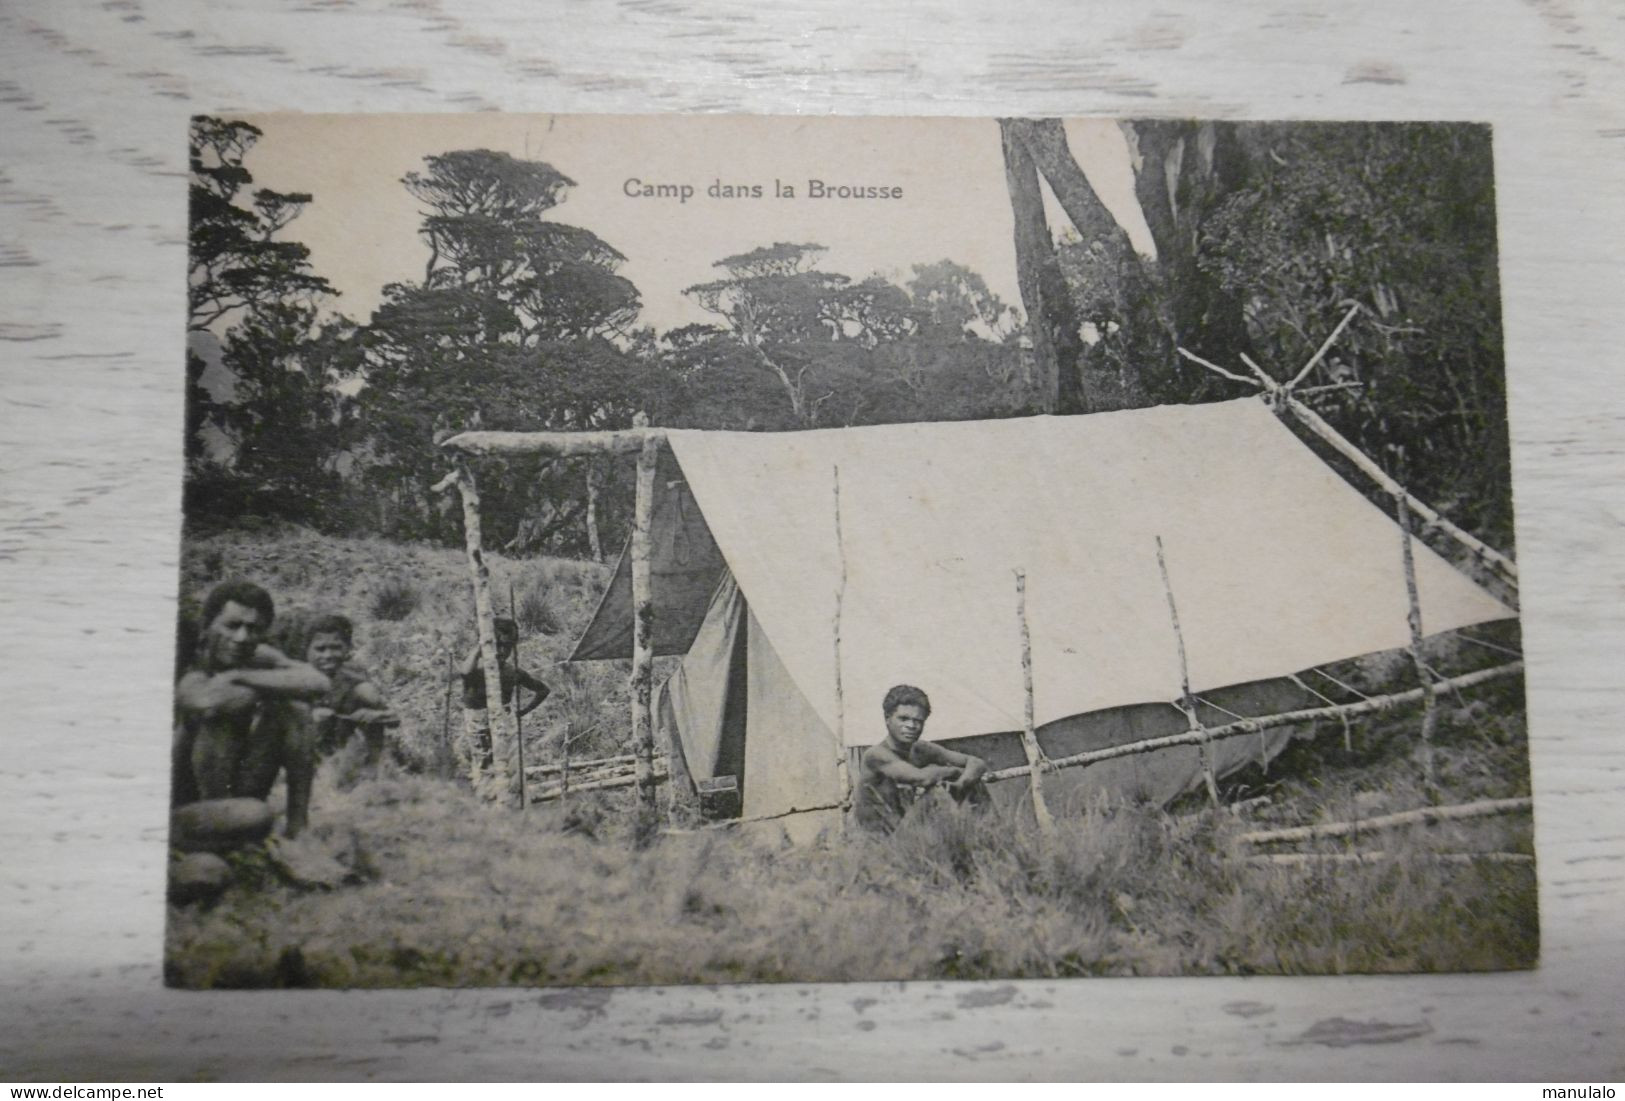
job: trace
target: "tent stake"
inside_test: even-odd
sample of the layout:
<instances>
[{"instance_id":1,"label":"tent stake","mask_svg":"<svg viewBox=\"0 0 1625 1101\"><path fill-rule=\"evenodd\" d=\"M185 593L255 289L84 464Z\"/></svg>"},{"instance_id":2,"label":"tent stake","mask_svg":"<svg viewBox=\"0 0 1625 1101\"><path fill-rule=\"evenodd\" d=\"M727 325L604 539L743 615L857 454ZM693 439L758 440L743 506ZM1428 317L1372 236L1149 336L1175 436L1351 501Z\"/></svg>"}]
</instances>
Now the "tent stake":
<instances>
[{"instance_id":1,"label":"tent stake","mask_svg":"<svg viewBox=\"0 0 1625 1101\"><path fill-rule=\"evenodd\" d=\"M485 681L487 721L492 738L493 770L502 790L506 789L508 779L506 769L510 747L508 715L501 703L500 665L497 653L489 572L483 552L480 498L474 477L465 460L458 458L455 481L463 503L466 550L469 562L475 599L476 625L481 653L481 664ZM473 746L472 753L476 758L473 771L478 772L479 746Z\"/></svg>"},{"instance_id":2,"label":"tent stake","mask_svg":"<svg viewBox=\"0 0 1625 1101\"><path fill-rule=\"evenodd\" d=\"M1047 835L1053 832L1053 820L1047 807L1042 786L1043 755L1036 737L1035 718L1035 704L1029 622L1026 611L1026 576L1024 570L1016 569L1015 575L1025 697L1023 736L1023 746L1027 761L1034 812L1041 832Z\"/></svg>"},{"instance_id":3,"label":"tent stake","mask_svg":"<svg viewBox=\"0 0 1625 1101\"><path fill-rule=\"evenodd\" d=\"M657 805L653 763L654 743L652 716L652 637L653 615L650 568L650 535L658 442L652 437L644 437L639 451L636 472L634 523L631 546L631 571L634 629L631 678L633 739L637 761L637 785L642 806L652 810ZM641 413L638 418L646 423Z\"/></svg>"},{"instance_id":4,"label":"tent stake","mask_svg":"<svg viewBox=\"0 0 1625 1101\"><path fill-rule=\"evenodd\" d=\"M1216 808L1220 803L1212 761L1211 749L1206 729L1200 721L1191 692L1186 652L1174 597L1165 560L1161 538L1159 534L1156 539L1158 565L1165 591L1178 650L1181 681L1180 709L1184 712L1191 732L1200 734L1199 751L1205 785L1212 805Z\"/></svg>"},{"instance_id":5,"label":"tent stake","mask_svg":"<svg viewBox=\"0 0 1625 1101\"><path fill-rule=\"evenodd\" d=\"M1401 489L1394 494L1398 521L1401 532L1403 565L1408 604L1408 623L1411 637L1410 652L1423 692L1424 710L1419 745L1425 787L1431 794L1435 792L1435 782L1432 737L1437 718L1437 701L1432 676L1424 661L1422 650L1423 629L1415 570L1407 494Z\"/></svg>"},{"instance_id":6,"label":"tent stake","mask_svg":"<svg viewBox=\"0 0 1625 1101\"><path fill-rule=\"evenodd\" d=\"M833 466L834 519L836 546L839 563L839 583L836 591L833 623L834 679L836 711L836 761L838 788L843 808L851 808L852 788L846 748L843 680L842 667L842 621L847 583L847 564L842 533L839 464ZM841 829L845 832L846 822L843 815Z\"/></svg>"}]
</instances>

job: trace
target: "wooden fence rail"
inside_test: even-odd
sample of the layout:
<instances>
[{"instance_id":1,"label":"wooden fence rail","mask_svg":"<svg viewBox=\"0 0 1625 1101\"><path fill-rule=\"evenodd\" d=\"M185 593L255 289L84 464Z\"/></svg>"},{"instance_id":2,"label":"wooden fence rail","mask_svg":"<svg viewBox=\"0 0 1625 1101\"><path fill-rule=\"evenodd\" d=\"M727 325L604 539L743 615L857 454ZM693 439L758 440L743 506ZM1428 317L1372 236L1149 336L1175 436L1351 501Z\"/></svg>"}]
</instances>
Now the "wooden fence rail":
<instances>
[{"instance_id":1,"label":"wooden fence rail","mask_svg":"<svg viewBox=\"0 0 1625 1101\"><path fill-rule=\"evenodd\" d=\"M1239 720L1202 731L1188 732L1089 751L1065 757L1045 759L1043 766L1046 770L1080 767L1105 761L1174 747L1200 745L1204 739L1215 740L1256 733L1275 727L1315 722L1319 720L1349 718L1383 712L1424 699L1425 689L1417 688L1403 692L1368 698L1353 703L1315 708ZM1518 661L1435 682L1432 687L1437 692L1465 689L1522 672L1523 662ZM989 772L983 779L990 782L1029 775L1029 767L1022 765Z\"/></svg>"},{"instance_id":2,"label":"wooden fence rail","mask_svg":"<svg viewBox=\"0 0 1625 1101\"><path fill-rule=\"evenodd\" d=\"M1483 801L1445 806L1430 807L1378 816L1362 820L1249 832L1238 837L1239 842L1250 844L1281 843L1350 836L1361 832L1448 821L1456 821L1532 810L1532 799L1526 797Z\"/></svg>"}]
</instances>

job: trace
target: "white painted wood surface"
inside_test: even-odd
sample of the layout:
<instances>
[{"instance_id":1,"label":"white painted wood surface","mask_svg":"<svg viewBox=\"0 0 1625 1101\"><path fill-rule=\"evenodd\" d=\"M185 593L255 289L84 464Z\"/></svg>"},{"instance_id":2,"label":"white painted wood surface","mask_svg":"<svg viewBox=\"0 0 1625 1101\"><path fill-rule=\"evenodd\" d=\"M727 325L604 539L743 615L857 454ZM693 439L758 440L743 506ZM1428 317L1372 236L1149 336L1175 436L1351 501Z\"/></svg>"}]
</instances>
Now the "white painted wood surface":
<instances>
[{"instance_id":1,"label":"white painted wood surface","mask_svg":"<svg viewBox=\"0 0 1625 1101\"><path fill-rule=\"evenodd\" d=\"M867 4L852 0L585 3L182 0L0 1L0 682L5 750L0 772L0 1078L575 1078L620 1077L1503 1078L1578 1081L1625 1077L1625 696L1619 675L1625 647L1625 389L1617 381L1625 331L1625 8L1605 0L1172 1L1151 7L1064 2ZM1372 979L1148 980L633 990L197 993L163 991L160 969L170 655L179 498L187 115L195 111L465 111L498 108L523 111L1141 115L1488 119L1495 127L1544 947L1537 973Z\"/></svg>"}]
</instances>

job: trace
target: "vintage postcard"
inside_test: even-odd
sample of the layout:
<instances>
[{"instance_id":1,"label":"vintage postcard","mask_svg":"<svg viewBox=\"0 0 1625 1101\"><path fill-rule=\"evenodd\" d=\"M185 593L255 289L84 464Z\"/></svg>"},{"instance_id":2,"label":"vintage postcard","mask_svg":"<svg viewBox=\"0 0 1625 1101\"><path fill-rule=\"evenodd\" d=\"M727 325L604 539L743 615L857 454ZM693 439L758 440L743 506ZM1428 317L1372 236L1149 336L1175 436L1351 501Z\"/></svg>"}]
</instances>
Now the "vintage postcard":
<instances>
[{"instance_id":1,"label":"vintage postcard","mask_svg":"<svg viewBox=\"0 0 1625 1101\"><path fill-rule=\"evenodd\" d=\"M1489 128L1461 123L551 116L198 116L191 123L188 403L165 976L181 988L544 985L1486 970L1535 967L1539 939Z\"/></svg>"}]
</instances>

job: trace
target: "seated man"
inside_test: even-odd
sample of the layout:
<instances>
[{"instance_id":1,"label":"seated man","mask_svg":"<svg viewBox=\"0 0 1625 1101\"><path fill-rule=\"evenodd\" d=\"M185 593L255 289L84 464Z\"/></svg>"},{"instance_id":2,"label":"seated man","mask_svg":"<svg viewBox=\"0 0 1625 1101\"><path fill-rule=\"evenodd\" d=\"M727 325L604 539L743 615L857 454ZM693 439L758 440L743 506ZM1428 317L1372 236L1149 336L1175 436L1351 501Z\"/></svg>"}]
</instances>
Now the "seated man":
<instances>
[{"instance_id":1,"label":"seated man","mask_svg":"<svg viewBox=\"0 0 1625 1101\"><path fill-rule=\"evenodd\" d=\"M354 629L351 621L343 615L331 614L319 618L307 629L304 660L330 680L331 688L313 702L312 715L316 725L317 751L323 755L337 751L346 745L358 729L363 733L365 746L364 765L375 768L382 755L385 727L400 726L400 720L388 706L379 689L368 680L364 672L348 664L352 654Z\"/></svg>"},{"instance_id":2,"label":"seated man","mask_svg":"<svg viewBox=\"0 0 1625 1101\"><path fill-rule=\"evenodd\" d=\"M206 597L201 618L201 635L194 654L184 655L186 670L176 685L177 724L173 749L172 804L177 806L195 801L244 797L266 800L279 770L286 769L288 795L286 833L293 838L307 824L311 782L315 765L314 741L309 702L330 689L329 679L310 665L292 660L261 641L275 616L272 598L263 588L243 580L218 584Z\"/></svg>"},{"instance_id":3,"label":"seated man","mask_svg":"<svg viewBox=\"0 0 1625 1101\"><path fill-rule=\"evenodd\" d=\"M981 778L988 769L984 760L920 740L931 709L929 699L921 689L908 685L897 685L888 691L882 704L888 737L864 752L854 795L854 820L862 829L889 834L903 818L917 791L943 785L956 801L983 804L989 799Z\"/></svg>"},{"instance_id":4,"label":"seated man","mask_svg":"<svg viewBox=\"0 0 1625 1101\"><path fill-rule=\"evenodd\" d=\"M492 767L493 755L485 677L480 646L477 641L461 666L462 702L464 710L464 736L454 747L460 764L476 785ZM542 703L551 692L546 684L519 666L517 657L518 627L512 618L496 617L493 623L499 668L501 704L513 704L516 687L531 690L532 699L518 708L517 715L522 718Z\"/></svg>"}]
</instances>

